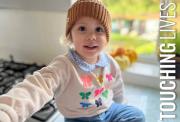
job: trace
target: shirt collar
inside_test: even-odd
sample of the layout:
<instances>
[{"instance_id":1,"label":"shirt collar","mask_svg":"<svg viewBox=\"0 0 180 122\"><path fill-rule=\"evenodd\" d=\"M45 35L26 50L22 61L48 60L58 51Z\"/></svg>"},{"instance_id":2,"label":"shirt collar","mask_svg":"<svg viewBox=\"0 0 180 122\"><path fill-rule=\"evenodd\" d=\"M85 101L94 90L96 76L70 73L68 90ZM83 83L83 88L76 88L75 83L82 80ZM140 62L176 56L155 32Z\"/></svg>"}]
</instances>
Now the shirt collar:
<instances>
[{"instance_id":1,"label":"shirt collar","mask_svg":"<svg viewBox=\"0 0 180 122\"><path fill-rule=\"evenodd\" d=\"M89 64L82 59L77 53L75 50L71 49L69 49L68 53L68 57L74 62L84 71L89 72L93 71L96 67L103 67L107 66L109 62L108 61L107 55L106 54L102 52L100 53L100 57L97 63L95 64Z\"/></svg>"}]
</instances>

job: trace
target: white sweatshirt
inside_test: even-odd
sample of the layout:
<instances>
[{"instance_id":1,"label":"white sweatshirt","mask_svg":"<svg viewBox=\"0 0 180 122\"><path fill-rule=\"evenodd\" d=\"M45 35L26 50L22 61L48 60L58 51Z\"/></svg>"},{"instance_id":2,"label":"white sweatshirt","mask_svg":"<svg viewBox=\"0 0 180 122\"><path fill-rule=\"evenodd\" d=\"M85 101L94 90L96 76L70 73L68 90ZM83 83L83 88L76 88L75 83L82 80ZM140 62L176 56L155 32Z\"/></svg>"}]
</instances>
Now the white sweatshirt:
<instances>
[{"instance_id":1,"label":"white sweatshirt","mask_svg":"<svg viewBox=\"0 0 180 122\"><path fill-rule=\"evenodd\" d=\"M7 93L0 96L0 122L23 122L29 117L36 112L41 108L50 100L54 97L59 110L66 118L89 117L99 114L107 110L110 106L114 100L119 102L123 102L123 83L119 66L114 60L113 58L106 54L108 61L107 65L104 67L97 67L91 72L87 72L82 70L78 65L78 64L71 60L68 55L60 55L55 58L50 64L40 70L34 72L33 75L28 75L22 82L18 84L14 87Z\"/></svg>"}]
</instances>

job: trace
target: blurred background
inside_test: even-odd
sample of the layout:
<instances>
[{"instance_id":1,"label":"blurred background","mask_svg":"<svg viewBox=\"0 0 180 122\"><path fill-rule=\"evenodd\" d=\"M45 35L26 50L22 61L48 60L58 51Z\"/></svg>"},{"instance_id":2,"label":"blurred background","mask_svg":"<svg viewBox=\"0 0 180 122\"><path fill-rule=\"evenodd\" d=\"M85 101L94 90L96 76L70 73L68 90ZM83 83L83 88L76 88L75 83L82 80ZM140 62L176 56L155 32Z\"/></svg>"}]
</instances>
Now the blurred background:
<instances>
[{"instance_id":1,"label":"blurred background","mask_svg":"<svg viewBox=\"0 0 180 122\"><path fill-rule=\"evenodd\" d=\"M127 1L119 0L103 0L106 5L110 11L112 16L112 35L111 48L121 45L128 48L134 48L137 53L140 57L146 58L150 57L152 59L156 57L157 57L157 46L159 39L159 25L160 7L159 9L160 4L160 0L125 0ZM173 41L176 43L177 47L176 54L180 56L180 44L178 40L180 40L180 25L178 22L180 19L179 13L180 9L179 4L180 6L180 1L177 1L176 6L177 17L172 19L176 24L176 27L172 27L177 30L176 32L177 38ZM170 12L172 16L173 15L172 10L168 12ZM169 9L172 9L172 5L171 8Z\"/></svg>"},{"instance_id":2,"label":"blurred background","mask_svg":"<svg viewBox=\"0 0 180 122\"><path fill-rule=\"evenodd\" d=\"M160 102L159 78L159 43L161 43L159 39L159 28L160 0L102 0L110 12L112 17L112 30L110 43L106 51L112 55L118 62L122 71L125 84L125 92L128 102L128 104L136 106L144 112L146 116L147 122L159 122L159 106ZM36 70L47 64L56 56L60 54L64 54L67 50L66 46L60 43L60 39L64 36L65 30L67 10L75 0L0 0L0 94L5 93L5 87L16 83L22 81L26 74L31 73ZM42 110L27 121L28 122L39 122L43 121L52 122L63 122L63 116L56 111L56 107L53 101L50 101ZM176 43L176 74L178 78L180 75L179 68L180 62L180 22L180 1L176 0L176 10L177 16L171 21L176 22L176 26L172 28L176 29L176 40L163 40L164 43L172 42ZM180 88L180 80L176 79L177 85L176 91L177 95L176 103L180 107ZM180 122L180 118L178 115L176 120L169 120L168 122ZM18 73L14 73L18 71L18 70L13 67L21 67ZM176 112L180 110L178 106ZM17 76L21 79L16 80ZM174 0L170 0L170 2L174 2ZM24 72L24 74L20 74L20 72ZM48 117L43 119L44 116Z\"/></svg>"},{"instance_id":3,"label":"blurred background","mask_svg":"<svg viewBox=\"0 0 180 122\"><path fill-rule=\"evenodd\" d=\"M175 1L171 0L166 3L175 2L176 6L176 10L172 11L173 6L172 5L168 11L167 9L165 13L169 13L170 16L176 14L176 18L166 19L166 21L170 21L175 23L175 26L168 28L176 31L176 39L170 40L159 40L161 33L159 32L160 22L160 0L103 0L103 1L110 11L112 18L112 31L111 40L109 48L111 52L112 57L113 55L120 65L123 72L125 84L126 84L126 94L129 101L129 104L137 106L145 112L147 122L158 122L159 118L159 103L160 105L159 96L160 98L159 91L159 69L159 43L176 43L176 52L174 52L176 55L176 66L177 88L177 97L176 101L178 107L179 105L180 98L179 96L180 92L179 88L180 82L179 78L180 76L180 22L180 1ZM163 120L169 122L176 122L180 121L180 119L177 114L177 120ZM162 35L173 36L169 32L165 33L163 31ZM129 53L133 51L137 56L132 56L134 55ZM131 60L128 63L126 56ZM165 3L165 0L161 0L161 2ZM179 109L177 106L177 110Z\"/></svg>"}]
</instances>

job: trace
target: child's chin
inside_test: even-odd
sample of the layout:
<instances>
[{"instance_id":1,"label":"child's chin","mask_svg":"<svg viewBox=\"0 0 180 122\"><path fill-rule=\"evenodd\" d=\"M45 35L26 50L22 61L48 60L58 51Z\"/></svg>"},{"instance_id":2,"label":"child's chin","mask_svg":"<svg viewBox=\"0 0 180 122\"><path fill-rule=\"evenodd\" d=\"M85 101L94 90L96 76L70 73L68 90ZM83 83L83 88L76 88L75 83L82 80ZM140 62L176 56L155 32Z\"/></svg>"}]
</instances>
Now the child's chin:
<instances>
[{"instance_id":1,"label":"child's chin","mask_svg":"<svg viewBox=\"0 0 180 122\"><path fill-rule=\"evenodd\" d=\"M99 55L99 51L87 51L85 54L84 52L85 56L91 57L94 57Z\"/></svg>"},{"instance_id":2,"label":"child's chin","mask_svg":"<svg viewBox=\"0 0 180 122\"><path fill-rule=\"evenodd\" d=\"M84 54L91 56L97 55L99 53L96 51L88 51Z\"/></svg>"}]
</instances>

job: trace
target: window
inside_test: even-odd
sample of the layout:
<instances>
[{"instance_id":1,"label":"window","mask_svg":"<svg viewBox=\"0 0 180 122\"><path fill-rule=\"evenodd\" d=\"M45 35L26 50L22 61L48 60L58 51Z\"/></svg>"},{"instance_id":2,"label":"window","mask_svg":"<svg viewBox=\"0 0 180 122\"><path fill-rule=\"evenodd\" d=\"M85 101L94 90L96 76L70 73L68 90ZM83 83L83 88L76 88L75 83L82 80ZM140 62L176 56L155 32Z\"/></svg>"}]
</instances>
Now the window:
<instances>
[{"instance_id":1,"label":"window","mask_svg":"<svg viewBox=\"0 0 180 122\"><path fill-rule=\"evenodd\" d=\"M159 31L159 1L157 0L103 0L103 1L107 7L111 14L112 18L112 31L110 45L109 49L110 51L115 49L119 47L130 48L134 49L138 55L139 59L139 61L147 62L151 63L156 61L157 57L156 51L157 47L157 43Z\"/></svg>"}]
</instances>

